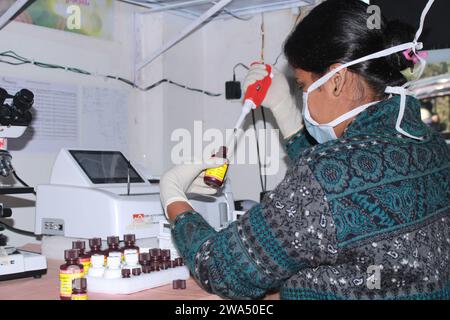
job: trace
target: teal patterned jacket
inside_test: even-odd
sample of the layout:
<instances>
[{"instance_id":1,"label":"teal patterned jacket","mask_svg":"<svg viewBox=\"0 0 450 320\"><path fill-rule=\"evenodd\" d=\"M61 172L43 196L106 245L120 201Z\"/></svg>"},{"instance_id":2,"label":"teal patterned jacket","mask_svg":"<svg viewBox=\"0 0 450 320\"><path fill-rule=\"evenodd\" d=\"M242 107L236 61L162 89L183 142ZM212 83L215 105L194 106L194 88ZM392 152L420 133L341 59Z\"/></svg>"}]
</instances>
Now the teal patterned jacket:
<instances>
[{"instance_id":1,"label":"teal patterned jacket","mask_svg":"<svg viewBox=\"0 0 450 320\"><path fill-rule=\"evenodd\" d=\"M450 191L449 148L439 135L424 125L420 119L419 102L408 96L406 113L401 127L412 135L425 137L422 142L398 135L395 125L399 109L399 97L394 97L372 106L356 117L341 138L315 146L312 139L303 129L285 144L292 162L282 182L257 205L225 229L217 233L197 212L187 212L177 217L172 226L172 234L178 249L198 283L209 292L233 299L254 299L263 297L266 293L279 290L282 299L450 299Z\"/></svg>"}]
</instances>

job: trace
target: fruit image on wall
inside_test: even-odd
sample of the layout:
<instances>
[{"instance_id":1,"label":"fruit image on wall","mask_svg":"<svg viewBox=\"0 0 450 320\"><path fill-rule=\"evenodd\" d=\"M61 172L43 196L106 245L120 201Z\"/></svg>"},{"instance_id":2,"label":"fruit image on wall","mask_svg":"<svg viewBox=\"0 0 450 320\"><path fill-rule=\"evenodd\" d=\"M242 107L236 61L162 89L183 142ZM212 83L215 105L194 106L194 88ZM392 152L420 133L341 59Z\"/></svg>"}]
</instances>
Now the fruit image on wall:
<instances>
[{"instance_id":1,"label":"fruit image on wall","mask_svg":"<svg viewBox=\"0 0 450 320\"><path fill-rule=\"evenodd\" d=\"M114 9L113 0L36 0L25 8L15 19L15 21L61 30L104 39L111 40L113 33L113 29ZM0 6L0 12L6 10L15 0L2 0Z\"/></svg>"}]
</instances>

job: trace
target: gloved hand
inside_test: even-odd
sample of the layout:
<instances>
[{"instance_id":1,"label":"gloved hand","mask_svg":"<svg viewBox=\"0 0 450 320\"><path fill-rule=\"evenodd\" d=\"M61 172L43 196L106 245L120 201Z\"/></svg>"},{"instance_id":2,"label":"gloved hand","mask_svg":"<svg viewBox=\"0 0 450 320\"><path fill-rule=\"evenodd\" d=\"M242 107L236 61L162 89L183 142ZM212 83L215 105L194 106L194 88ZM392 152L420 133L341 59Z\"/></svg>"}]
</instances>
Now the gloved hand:
<instances>
[{"instance_id":1,"label":"gloved hand","mask_svg":"<svg viewBox=\"0 0 450 320\"><path fill-rule=\"evenodd\" d=\"M181 201L189 203L185 193L193 193L207 195L213 195L217 193L217 189L212 188L206 185L203 180L205 170L211 168L216 168L225 164L227 160L222 158L214 157L206 162L190 164L185 164L176 166L163 175L160 181L160 197L167 218L167 207L174 202Z\"/></svg>"},{"instance_id":2,"label":"gloved hand","mask_svg":"<svg viewBox=\"0 0 450 320\"><path fill-rule=\"evenodd\" d=\"M302 116L299 108L297 108L295 99L291 94L288 82L285 76L276 69L272 67L273 78L272 83L262 104L262 106L269 108L272 112L277 122L282 134L285 139L293 135L303 127ZM255 64L250 67L249 71L243 84L243 89L245 93L249 86L257 81L261 80L268 75L265 64Z\"/></svg>"}]
</instances>

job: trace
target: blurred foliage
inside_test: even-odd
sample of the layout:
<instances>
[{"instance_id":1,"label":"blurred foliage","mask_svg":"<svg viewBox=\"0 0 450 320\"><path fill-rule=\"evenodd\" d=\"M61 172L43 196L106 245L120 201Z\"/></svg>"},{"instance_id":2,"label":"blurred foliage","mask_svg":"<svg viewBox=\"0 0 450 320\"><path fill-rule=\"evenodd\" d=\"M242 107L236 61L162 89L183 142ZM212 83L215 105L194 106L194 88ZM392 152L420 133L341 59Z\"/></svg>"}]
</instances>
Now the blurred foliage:
<instances>
[{"instance_id":1,"label":"blurred foliage","mask_svg":"<svg viewBox=\"0 0 450 320\"><path fill-rule=\"evenodd\" d=\"M22 13L15 18L15 21L50 28L111 40L112 39L114 15L113 4L113 0L34 0ZM73 15L73 11L68 10L71 5L77 6L80 10L80 19L81 25L79 29L72 29L67 26L67 22L70 16ZM12 0L0 0L0 10L6 10L14 1Z\"/></svg>"},{"instance_id":2,"label":"blurred foliage","mask_svg":"<svg viewBox=\"0 0 450 320\"><path fill-rule=\"evenodd\" d=\"M445 124L446 131L450 131L450 96L446 96L444 97L438 97L433 100L434 107L433 108L433 113L437 113L440 117L441 123ZM425 78L445 74L450 72L450 62L440 62L442 63L428 64L422 77Z\"/></svg>"}]
</instances>

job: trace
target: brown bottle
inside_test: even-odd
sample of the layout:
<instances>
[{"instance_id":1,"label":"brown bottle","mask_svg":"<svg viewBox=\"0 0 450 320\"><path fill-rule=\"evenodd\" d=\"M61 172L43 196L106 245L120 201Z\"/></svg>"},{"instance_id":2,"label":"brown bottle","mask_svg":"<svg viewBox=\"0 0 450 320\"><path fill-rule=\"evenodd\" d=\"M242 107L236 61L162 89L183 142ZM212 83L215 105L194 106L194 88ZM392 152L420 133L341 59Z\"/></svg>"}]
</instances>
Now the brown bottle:
<instances>
[{"instance_id":1,"label":"brown bottle","mask_svg":"<svg viewBox=\"0 0 450 320\"><path fill-rule=\"evenodd\" d=\"M90 251L86 253L91 256L95 254L99 255L103 255L105 254L103 250L101 250L102 245L102 241L101 238L93 238L89 240Z\"/></svg>"},{"instance_id":2,"label":"brown bottle","mask_svg":"<svg viewBox=\"0 0 450 320\"><path fill-rule=\"evenodd\" d=\"M97 255L102 255L104 256L105 266L106 264L106 256L104 251L102 250L101 249L102 245L102 241L101 238L93 238L89 240L90 251L86 253L86 254L90 256Z\"/></svg>"},{"instance_id":3,"label":"brown bottle","mask_svg":"<svg viewBox=\"0 0 450 320\"><path fill-rule=\"evenodd\" d=\"M228 169L228 163L227 163L220 167L208 169L205 171L204 182L207 185L214 188L221 188L225 180ZM213 156L214 157L220 157L224 159L228 158L227 157L227 148L223 146L218 150L220 151Z\"/></svg>"},{"instance_id":4,"label":"brown bottle","mask_svg":"<svg viewBox=\"0 0 450 320\"><path fill-rule=\"evenodd\" d=\"M65 250L64 254L66 263L60 266L59 274L60 282L60 300L71 300L72 292L72 280L82 278L84 275L84 268L82 264L78 263L79 252L76 248L71 250Z\"/></svg>"},{"instance_id":5,"label":"brown bottle","mask_svg":"<svg viewBox=\"0 0 450 320\"><path fill-rule=\"evenodd\" d=\"M142 272L146 274L146 273L150 273L152 270L151 271L150 260L150 253L144 252L139 255L139 263L142 267Z\"/></svg>"},{"instance_id":6,"label":"brown bottle","mask_svg":"<svg viewBox=\"0 0 450 320\"><path fill-rule=\"evenodd\" d=\"M90 256L91 258L91 256L85 253L85 241L75 241L73 242L72 243L72 249L76 249L80 252L79 253L78 263L82 264L84 268L84 272L86 275L90 267L91 261Z\"/></svg>"},{"instance_id":7,"label":"brown bottle","mask_svg":"<svg viewBox=\"0 0 450 320\"><path fill-rule=\"evenodd\" d=\"M143 265L141 266L149 264L150 258L150 254L146 252L144 252L139 254L139 264Z\"/></svg>"},{"instance_id":8,"label":"brown bottle","mask_svg":"<svg viewBox=\"0 0 450 320\"><path fill-rule=\"evenodd\" d=\"M87 289L87 279L85 278L81 278L77 279L74 279L72 283L72 288L73 286L71 300L88 300Z\"/></svg>"},{"instance_id":9,"label":"brown bottle","mask_svg":"<svg viewBox=\"0 0 450 320\"><path fill-rule=\"evenodd\" d=\"M109 249L105 250L105 255L109 257L109 253L113 252L117 252L122 253L120 249L119 242L120 244L119 237L117 236L108 236L107 239L108 248Z\"/></svg>"},{"instance_id":10,"label":"brown bottle","mask_svg":"<svg viewBox=\"0 0 450 320\"><path fill-rule=\"evenodd\" d=\"M135 244L136 239L134 234L128 234L124 235L124 245L120 250L123 256L125 250L129 249L133 249L137 250L138 255L139 253L139 246L138 248Z\"/></svg>"}]
</instances>

